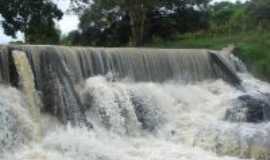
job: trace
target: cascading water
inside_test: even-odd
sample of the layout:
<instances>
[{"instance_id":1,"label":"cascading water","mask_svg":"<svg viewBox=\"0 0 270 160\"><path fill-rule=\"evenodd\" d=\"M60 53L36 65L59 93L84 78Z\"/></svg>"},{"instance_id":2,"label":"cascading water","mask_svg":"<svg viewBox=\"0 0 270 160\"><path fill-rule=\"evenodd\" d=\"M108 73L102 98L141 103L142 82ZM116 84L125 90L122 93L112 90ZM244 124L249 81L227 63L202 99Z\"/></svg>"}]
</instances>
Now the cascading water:
<instances>
[{"instance_id":1,"label":"cascading water","mask_svg":"<svg viewBox=\"0 0 270 160\"><path fill-rule=\"evenodd\" d=\"M268 160L270 156L270 98L269 93L270 85L254 78L246 72L242 62L231 55L223 55L206 50L173 50L139 49L71 48L47 46L1 46L0 51L0 77L2 84L0 88L0 159L7 160L145 160L149 159L158 160L235 160L243 158L253 158L259 160Z\"/></svg>"}]
</instances>

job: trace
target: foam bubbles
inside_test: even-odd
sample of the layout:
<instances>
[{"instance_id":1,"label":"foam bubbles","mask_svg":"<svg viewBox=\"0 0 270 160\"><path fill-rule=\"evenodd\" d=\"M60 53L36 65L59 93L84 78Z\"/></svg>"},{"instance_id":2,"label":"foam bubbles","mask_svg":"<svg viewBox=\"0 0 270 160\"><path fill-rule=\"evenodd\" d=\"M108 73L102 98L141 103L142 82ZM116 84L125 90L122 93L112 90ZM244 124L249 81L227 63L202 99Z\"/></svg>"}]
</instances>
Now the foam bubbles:
<instances>
[{"instance_id":1,"label":"foam bubbles","mask_svg":"<svg viewBox=\"0 0 270 160\"><path fill-rule=\"evenodd\" d=\"M88 79L82 87L78 88L82 100L87 107L87 118L94 124L94 129L66 126L62 125L55 121L47 118L41 117L47 124L46 130L42 142L24 146L14 153L10 153L6 152L4 159L17 160L127 160L199 160L203 159L208 160L236 160L242 158L268 159L270 144L269 146L270 132L270 123L264 123L256 124L241 122L231 122L225 120L226 111L233 107L233 100L244 93L234 88L221 80L200 82L200 83L185 85L174 82L152 83L121 81L114 82L101 76L97 76ZM256 80L257 86L266 84ZM250 83L254 81L247 79L245 83Z\"/></svg>"},{"instance_id":2,"label":"foam bubbles","mask_svg":"<svg viewBox=\"0 0 270 160\"><path fill-rule=\"evenodd\" d=\"M34 133L32 132L33 124L29 113L27 109L27 105L26 105L22 96L20 92L13 88L5 86L0 86L0 159L3 152L9 150L13 150L17 147L23 143L28 143L33 137Z\"/></svg>"}]
</instances>

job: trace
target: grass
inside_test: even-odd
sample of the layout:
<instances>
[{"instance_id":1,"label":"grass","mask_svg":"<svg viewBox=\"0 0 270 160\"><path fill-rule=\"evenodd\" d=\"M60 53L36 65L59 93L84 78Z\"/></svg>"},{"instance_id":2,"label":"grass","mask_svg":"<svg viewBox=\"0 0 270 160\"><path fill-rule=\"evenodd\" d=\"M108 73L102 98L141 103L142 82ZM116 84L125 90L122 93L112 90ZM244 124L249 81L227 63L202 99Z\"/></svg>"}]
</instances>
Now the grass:
<instances>
[{"instance_id":1,"label":"grass","mask_svg":"<svg viewBox=\"0 0 270 160\"><path fill-rule=\"evenodd\" d=\"M230 34L218 34L213 35L207 34L187 34L179 36L173 40L167 41L158 40L146 46L150 47L173 48L200 48L217 49L221 49L231 44L235 44L236 48L235 54L241 58L248 65L250 70L257 76L261 78L266 80L270 80L270 31L249 31L251 32L246 32Z\"/></svg>"}]
</instances>

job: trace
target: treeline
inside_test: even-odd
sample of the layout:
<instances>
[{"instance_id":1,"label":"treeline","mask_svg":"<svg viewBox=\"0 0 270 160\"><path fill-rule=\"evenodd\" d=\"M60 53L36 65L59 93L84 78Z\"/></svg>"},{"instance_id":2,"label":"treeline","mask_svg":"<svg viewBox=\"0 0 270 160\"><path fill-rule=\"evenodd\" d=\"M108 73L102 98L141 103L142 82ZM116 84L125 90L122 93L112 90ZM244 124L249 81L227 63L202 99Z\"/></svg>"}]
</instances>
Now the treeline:
<instances>
[{"instance_id":1,"label":"treeline","mask_svg":"<svg viewBox=\"0 0 270 160\"><path fill-rule=\"evenodd\" d=\"M176 34L196 31L208 28L208 17L207 8L210 0L169 0L171 1L163 0L138 0L134 1L126 0L95 0L93 4L84 9L80 16L80 21L79 30L71 32L65 39L66 44L101 46L121 46L125 45L134 46L139 46L151 41L155 38L169 39L173 38Z\"/></svg>"},{"instance_id":2,"label":"treeline","mask_svg":"<svg viewBox=\"0 0 270 160\"><path fill-rule=\"evenodd\" d=\"M55 26L55 21L61 19L63 15L62 11L56 7L58 6L50 0L0 0L0 13L3 18L2 25L6 34L15 37L18 31L23 32L25 36L25 43L38 44L57 44L72 45L95 46L141 46L146 43L150 43L159 39L164 40L173 40L176 36L187 33L201 34L206 32L212 34L233 34L239 32L247 32L251 30L268 30L270 27L270 0L251 0L244 3L239 2L235 3L225 2L214 3L209 0L90 0L72 0L72 5L70 9L80 17L80 22L78 30L73 31L66 35L61 35L61 31Z\"/></svg>"},{"instance_id":3,"label":"treeline","mask_svg":"<svg viewBox=\"0 0 270 160\"><path fill-rule=\"evenodd\" d=\"M237 2L237 3L224 2L216 3L215 4L210 6L209 9L209 23L210 27L208 31L220 34L225 33L232 33L232 34L240 32L247 32L253 30L259 31L268 30L270 29L270 0L251 0L244 3Z\"/></svg>"},{"instance_id":4,"label":"treeline","mask_svg":"<svg viewBox=\"0 0 270 160\"><path fill-rule=\"evenodd\" d=\"M23 32L25 39L25 43L38 44L56 44L60 42L60 30L55 27L55 21L59 20L63 17L63 12L58 8L56 4L49 0L0 0L0 21L4 30L5 34L14 38L16 38L17 32Z\"/></svg>"}]
</instances>

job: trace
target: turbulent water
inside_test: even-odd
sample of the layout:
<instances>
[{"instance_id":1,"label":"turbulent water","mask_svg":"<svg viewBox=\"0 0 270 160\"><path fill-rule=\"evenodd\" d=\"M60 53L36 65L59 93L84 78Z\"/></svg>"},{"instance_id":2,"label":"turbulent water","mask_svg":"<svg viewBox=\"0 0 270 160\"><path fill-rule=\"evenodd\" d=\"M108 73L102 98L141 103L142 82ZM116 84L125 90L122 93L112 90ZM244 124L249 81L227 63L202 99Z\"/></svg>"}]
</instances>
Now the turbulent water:
<instances>
[{"instance_id":1,"label":"turbulent water","mask_svg":"<svg viewBox=\"0 0 270 160\"><path fill-rule=\"evenodd\" d=\"M2 81L6 81L0 86L0 159L7 160L202 160L230 160L247 159L268 160L270 156L270 122L269 95L270 85L255 78L248 74L242 62L233 56L222 63L219 69L215 68L205 52L203 52L204 61L196 56L185 58L181 56L164 57L157 56L151 55L152 59L140 64L154 64L161 69L164 65L165 69L159 71L149 68L150 76L145 72L143 67L139 69L134 66L141 61L133 55L124 59L133 62L131 66L122 59L116 58L115 62L109 58L97 59L95 63L101 66L101 62L108 61L107 64L121 64L118 69L112 66L105 72L77 77L83 71L101 67L86 67L93 58L85 59L85 63L78 62L82 68L71 67L76 61L67 58L63 61L59 57L51 55L46 59L39 49L26 47L28 58L22 53L12 52L13 60L6 61L4 54L9 54L2 50L0 61ZM180 65L184 63L168 62L168 58L172 60L176 57L186 61L184 66L189 69L183 69ZM180 71L173 70L165 67L177 65ZM182 79L183 73L193 75L188 79ZM235 76L233 81L227 81L226 72L229 76ZM234 83L241 78L241 87ZM7 62L11 64L9 68L2 68ZM195 78L197 73L201 73L200 79ZM121 57L123 53L112 53ZM46 61L48 69L40 69L44 67ZM147 75L155 80L145 79ZM59 49L61 53L69 49ZM173 71L171 75L167 75L167 71ZM231 69L226 63L233 64ZM233 75L233 71L238 71L237 75ZM141 54L147 57L149 53ZM39 51L33 55L35 49ZM253 99L246 96L257 97ZM259 102L253 106L253 102ZM217 61L223 59L218 57ZM124 73L120 77L119 73Z\"/></svg>"}]
</instances>

